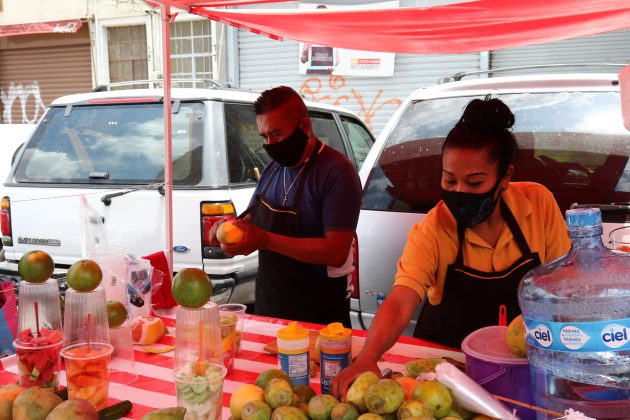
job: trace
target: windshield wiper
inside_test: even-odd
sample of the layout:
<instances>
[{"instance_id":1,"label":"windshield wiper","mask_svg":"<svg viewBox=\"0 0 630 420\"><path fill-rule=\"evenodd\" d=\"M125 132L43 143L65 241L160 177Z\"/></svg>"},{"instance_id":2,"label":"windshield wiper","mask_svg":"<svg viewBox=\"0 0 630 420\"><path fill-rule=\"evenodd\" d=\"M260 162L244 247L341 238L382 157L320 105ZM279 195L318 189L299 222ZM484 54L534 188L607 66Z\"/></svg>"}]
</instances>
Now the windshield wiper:
<instances>
[{"instance_id":1,"label":"windshield wiper","mask_svg":"<svg viewBox=\"0 0 630 420\"><path fill-rule=\"evenodd\" d=\"M123 191L119 191L114 193L107 194L101 197L101 202L103 202L105 206L109 206L112 200L110 199L117 197L133 192L141 190L157 190L161 195L165 195L164 187L164 183L155 183L151 184L145 185Z\"/></svg>"}]
</instances>

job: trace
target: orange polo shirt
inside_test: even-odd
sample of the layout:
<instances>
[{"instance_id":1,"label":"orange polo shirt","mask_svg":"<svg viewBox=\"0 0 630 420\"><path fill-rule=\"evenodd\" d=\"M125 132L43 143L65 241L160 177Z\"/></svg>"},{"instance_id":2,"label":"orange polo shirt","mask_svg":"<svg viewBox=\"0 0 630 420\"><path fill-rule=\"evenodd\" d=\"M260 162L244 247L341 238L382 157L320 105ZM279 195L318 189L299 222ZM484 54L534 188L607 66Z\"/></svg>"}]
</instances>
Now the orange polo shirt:
<instances>
[{"instance_id":1,"label":"orange polo shirt","mask_svg":"<svg viewBox=\"0 0 630 420\"><path fill-rule=\"evenodd\" d=\"M429 302L434 305L440 303L442 299L447 267L455 261L458 249L457 224L443 200L429 211L425 218L411 228L402 254L398 262L394 286L405 286L415 290L422 299L427 292ZM502 194L502 198L512 212L523 233L532 252L538 252L542 264L557 258L570 251L571 243L563 216L551 192L540 184L528 182L512 182ZM465 266L486 272L499 272L513 264L522 254L508 226L504 224L496 246L492 247L471 229L466 229L463 247L463 260Z\"/></svg>"}]
</instances>

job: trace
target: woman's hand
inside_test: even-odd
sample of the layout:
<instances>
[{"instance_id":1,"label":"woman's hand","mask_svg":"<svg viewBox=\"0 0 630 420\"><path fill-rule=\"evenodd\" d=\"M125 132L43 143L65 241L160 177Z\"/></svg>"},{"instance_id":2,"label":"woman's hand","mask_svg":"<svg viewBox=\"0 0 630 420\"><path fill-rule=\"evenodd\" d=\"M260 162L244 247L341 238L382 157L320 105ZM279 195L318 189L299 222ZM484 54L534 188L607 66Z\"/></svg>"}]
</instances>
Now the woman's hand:
<instances>
[{"instance_id":1,"label":"woman's hand","mask_svg":"<svg viewBox=\"0 0 630 420\"><path fill-rule=\"evenodd\" d=\"M259 228L254 224L244 220L235 220L231 222L244 232L243 239L237 243L233 244L221 244L222 251L226 254L231 256L238 255L247 255L264 247L265 243L267 242L268 232L265 231Z\"/></svg>"},{"instance_id":2,"label":"woman's hand","mask_svg":"<svg viewBox=\"0 0 630 420\"><path fill-rule=\"evenodd\" d=\"M364 372L371 370L380 377L381 375L380 371L375 361L371 360L367 357L363 357L359 356L351 365L340 372L331 382L331 394L337 398L340 402L345 402L346 394L348 389L357 377Z\"/></svg>"}]
</instances>

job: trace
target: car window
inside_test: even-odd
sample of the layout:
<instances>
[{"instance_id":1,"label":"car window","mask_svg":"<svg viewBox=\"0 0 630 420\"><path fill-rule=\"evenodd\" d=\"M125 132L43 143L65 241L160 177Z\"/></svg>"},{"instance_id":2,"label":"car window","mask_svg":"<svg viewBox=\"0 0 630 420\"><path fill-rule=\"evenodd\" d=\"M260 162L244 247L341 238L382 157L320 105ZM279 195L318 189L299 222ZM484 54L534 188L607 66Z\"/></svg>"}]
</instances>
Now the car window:
<instances>
[{"instance_id":1,"label":"car window","mask_svg":"<svg viewBox=\"0 0 630 420\"><path fill-rule=\"evenodd\" d=\"M340 118L345 131L350 141L353 151L356 167L360 169L370 149L374 142L374 140L370 133L358 120L342 115Z\"/></svg>"},{"instance_id":2,"label":"car window","mask_svg":"<svg viewBox=\"0 0 630 420\"><path fill-rule=\"evenodd\" d=\"M516 121L513 131L521 148L512 180L540 182L552 191L563 212L573 203L599 203L628 202L630 198L630 166L628 162L630 147L630 134L623 126L618 92L561 92L557 93L529 93L498 95L514 112ZM410 103L388 137L364 190L364 209L425 213L440 200L441 146L446 135L459 118L465 106L473 97L458 97L427 100Z\"/></svg>"},{"instance_id":3,"label":"car window","mask_svg":"<svg viewBox=\"0 0 630 420\"><path fill-rule=\"evenodd\" d=\"M28 143L17 167L16 178L18 182L67 183L139 184L164 181L163 107L161 103L146 104L119 104L76 106L69 108L55 107L50 109ZM201 164L203 132L203 103L183 103L172 117L173 182L177 184L194 185L201 179Z\"/></svg>"},{"instance_id":4,"label":"car window","mask_svg":"<svg viewBox=\"0 0 630 420\"><path fill-rule=\"evenodd\" d=\"M328 113L310 111L309 113L314 131L319 140L337 150L346 156L349 156L344 146L341 134L332 114Z\"/></svg>"},{"instance_id":5,"label":"car window","mask_svg":"<svg viewBox=\"0 0 630 420\"><path fill-rule=\"evenodd\" d=\"M256 182L258 173L262 172L265 166L270 160L269 156L262 147L262 139L258 132L255 115L252 104L232 103L225 103L225 117L230 183L237 183Z\"/></svg>"}]
</instances>

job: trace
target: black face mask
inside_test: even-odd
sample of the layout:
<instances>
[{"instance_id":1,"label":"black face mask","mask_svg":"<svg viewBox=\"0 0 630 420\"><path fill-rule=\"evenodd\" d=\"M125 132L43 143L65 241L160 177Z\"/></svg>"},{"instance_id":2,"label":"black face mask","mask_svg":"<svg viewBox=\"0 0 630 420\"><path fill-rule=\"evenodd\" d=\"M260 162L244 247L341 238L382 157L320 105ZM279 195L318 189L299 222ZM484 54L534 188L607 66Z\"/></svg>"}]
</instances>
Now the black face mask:
<instances>
[{"instance_id":1,"label":"black face mask","mask_svg":"<svg viewBox=\"0 0 630 420\"><path fill-rule=\"evenodd\" d=\"M292 167L296 165L300 160L304 153L307 143L309 137L298 126L290 136L280 142L271 144L263 144L263 147L272 159L279 163L281 166Z\"/></svg>"},{"instance_id":2,"label":"black face mask","mask_svg":"<svg viewBox=\"0 0 630 420\"><path fill-rule=\"evenodd\" d=\"M499 187L502 177L501 177L493 188L489 191L485 193L469 193L449 191L442 189L442 198L449 210L456 220L459 227L468 228L481 223L489 217L499 201L500 194L494 197L496 191Z\"/></svg>"}]
</instances>

